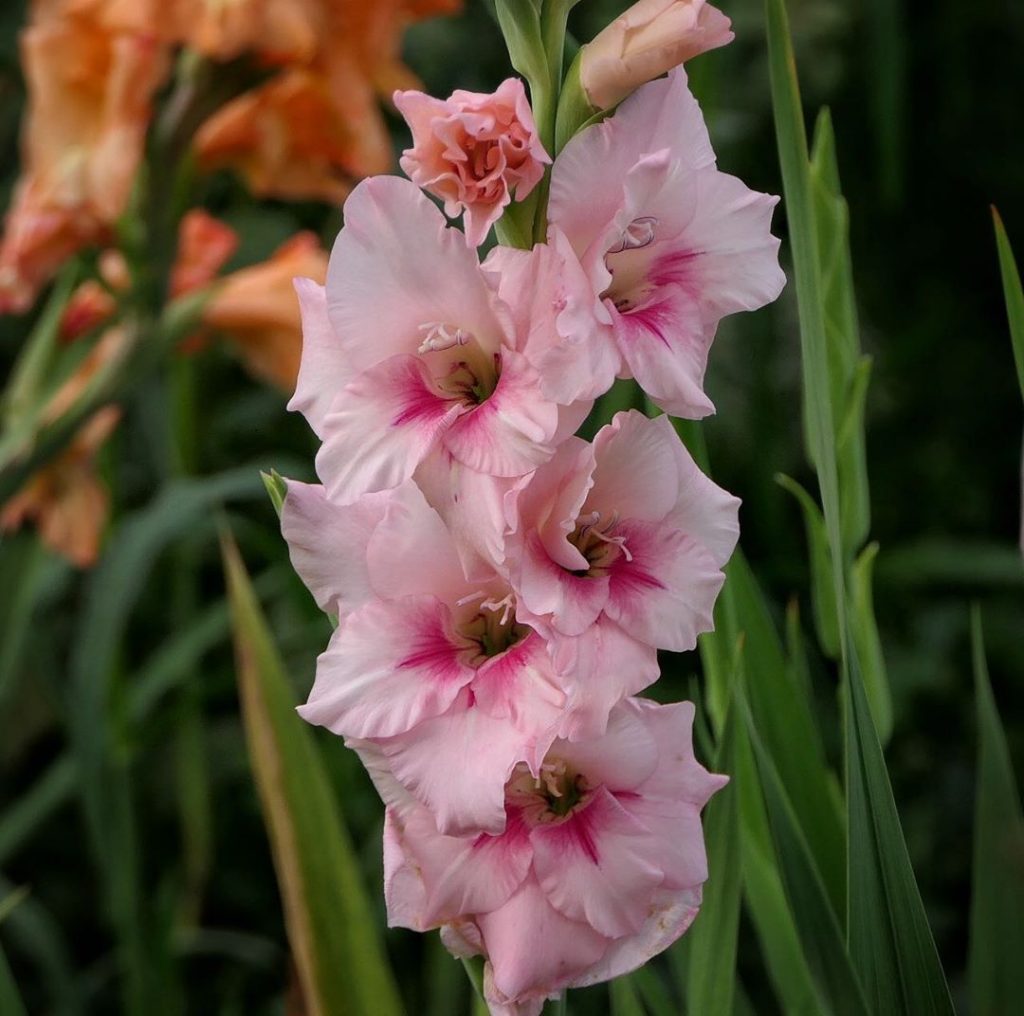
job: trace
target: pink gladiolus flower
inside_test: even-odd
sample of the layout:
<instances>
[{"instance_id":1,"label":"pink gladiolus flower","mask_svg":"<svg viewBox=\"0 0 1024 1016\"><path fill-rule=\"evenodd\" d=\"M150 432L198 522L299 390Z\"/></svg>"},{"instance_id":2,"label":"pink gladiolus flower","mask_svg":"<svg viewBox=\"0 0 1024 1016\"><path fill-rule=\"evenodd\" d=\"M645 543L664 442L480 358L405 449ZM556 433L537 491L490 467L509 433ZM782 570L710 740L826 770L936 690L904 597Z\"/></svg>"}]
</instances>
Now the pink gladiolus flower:
<instances>
[{"instance_id":1,"label":"pink gladiolus flower","mask_svg":"<svg viewBox=\"0 0 1024 1016\"><path fill-rule=\"evenodd\" d=\"M549 221L568 238L600 299L596 313L607 323L591 341L611 342L626 374L633 376L661 408L678 417L701 418L714 410L702 388L709 347L721 318L736 311L757 309L777 298L785 282L777 257L779 241L768 232L776 197L752 192L736 178L719 172L699 107L687 88L685 72L679 67L665 79L647 83L626 100L612 117L577 134L566 146L552 168Z\"/></svg>"},{"instance_id":2,"label":"pink gladiolus flower","mask_svg":"<svg viewBox=\"0 0 1024 1016\"><path fill-rule=\"evenodd\" d=\"M323 441L316 465L331 498L349 504L364 493L391 489L409 478L423 459L440 447L469 469L495 476L521 476L549 458L559 435L579 421L578 408L569 419L542 391L535 361L556 338L516 326L517 319L498 296L476 256L457 230L447 228L442 214L413 184L395 177L376 177L360 183L346 204L346 221L331 256L325 293L305 283L300 285L305 340L296 393L289 406L302 411Z\"/></svg>"},{"instance_id":3,"label":"pink gladiolus flower","mask_svg":"<svg viewBox=\"0 0 1024 1016\"><path fill-rule=\"evenodd\" d=\"M598 34L593 41L582 48L580 59L580 79L587 97L596 109L609 109L641 85L696 56L729 43L734 38L729 17L703 0L640 0Z\"/></svg>"},{"instance_id":4,"label":"pink gladiolus flower","mask_svg":"<svg viewBox=\"0 0 1024 1016\"><path fill-rule=\"evenodd\" d=\"M731 554L738 536L738 500L702 475L665 416L652 420L637 411L620 413L598 433L592 445L573 437L562 444L552 459L520 484L511 510L513 531L507 539L510 577L519 598L520 617L554 637L581 636L599 619L618 625L630 636L653 647L682 651L693 648L698 633L712 628L712 607L724 579L721 569ZM588 646L575 644L590 666Z\"/></svg>"},{"instance_id":5,"label":"pink gladiolus flower","mask_svg":"<svg viewBox=\"0 0 1024 1016\"><path fill-rule=\"evenodd\" d=\"M388 807L384 838L385 892L390 924L423 931L441 926L445 943L458 954L486 956L485 981L492 1013L537 1016L545 998L566 988L594 984L632 970L676 940L688 927L699 909L707 868L699 811L727 779L707 772L693 757L691 732L694 709L691 703L660 705L640 699L627 699L614 710L604 737L579 743L554 741L537 775L518 765L504 788L505 827L501 834L455 837L439 834L430 814L396 783L379 751L368 744L359 747Z\"/></svg>"},{"instance_id":6,"label":"pink gladiolus flower","mask_svg":"<svg viewBox=\"0 0 1024 1016\"><path fill-rule=\"evenodd\" d=\"M516 77L505 80L492 95L456 90L448 100L439 100L418 91L397 91L393 100L411 128L414 146L405 151L400 160L401 167L415 183L443 200L446 214L453 217L464 211L466 241L478 247L510 201L524 199L542 179L545 166L551 162L538 137L531 109L522 84Z\"/></svg>"},{"instance_id":7,"label":"pink gladiolus flower","mask_svg":"<svg viewBox=\"0 0 1024 1016\"><path fill-rule=\"evenodd\" d=\"M650 683L658 673L653 653L616 633L591 633L603 667L579 685L556 669L545 639L517 619L515 597L506 579L493 570L488 580L466 579L453 538L412 482L385 494L371 494L346 507L327 500L323 488L291 482L281 522L296 568L323 609L340 615L340 624L318 663L316 681L301 716L346 737L375 739L399 781L432 812L445 832L500 831L504 825L503 787L515 765L523 761L535 773L556 734L604 729L609 711L622 695Z\"/></svg>"}]
</instances>

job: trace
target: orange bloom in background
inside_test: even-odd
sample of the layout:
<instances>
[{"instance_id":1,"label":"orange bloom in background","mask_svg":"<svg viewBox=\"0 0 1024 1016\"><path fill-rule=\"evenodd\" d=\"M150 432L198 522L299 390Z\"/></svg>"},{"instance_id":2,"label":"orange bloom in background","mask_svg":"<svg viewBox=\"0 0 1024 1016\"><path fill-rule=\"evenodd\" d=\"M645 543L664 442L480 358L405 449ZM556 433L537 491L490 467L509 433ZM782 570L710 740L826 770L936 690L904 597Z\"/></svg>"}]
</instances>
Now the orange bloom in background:
<instances>
[{"instance_id":1,"label":"orange bloom in background","mask_svg":"<svg viewBox=\"0 0 1024 1016\"><path fill-rule=\"evenodd\" d=\"M0 531L17 529L27 521L34 522L44 544L81 568L95 564L108 514L108 494L96 471L95 458L120 419L120 410L112 405L100 409L89 418L62 452L30 477L25 486L0 508ZM76 371L57 391L44 410L43 423L54 422L69 410L98 370L124 353L126 334L121 328L112 328L102 336Z\"/></svg>"},{"instance_id":2,"label":"orange bloom in background","mask_svg":"<svg viewBox=\"0 0 1024 1016\"><path fill-rule=\"evenodd\" d=\"M167 69L164 51L151 37L128 33L110 33L86 13L75 12L75 0L35 4L33 22L21 35L22 62L29 92L23 131L23 165L0 245L0 312L22 312L31 305L38 290L67 258L84 246L108 240L114 223L126 206L142 155L152 98Z\"/></svg>"},{"instance_id":3,"label":"orange bloom in background","mask_svg":"<svg viewBox=\"0 0 1024 1016\"><path fill-rule=\"evenodd\" d=\"M312 58L323 30L324 16L321 0L70 0L77 8L90 10L110 30L149 33L168 43L185 45L214 60L228 61L248 52L256 52L264 59L274 62L306 61Z\"/></svg>"},{"instance_id":4,"label":"orange bloom in background","mask_svg":"<svg viewBox=\"0 0 1024 1016\"><path fill-rule=\"evenodd\" d=\"M294 391L301 351L301 319L292 281L298 276L308 277L321 284L326 280L328 256L313 233L302 232L288 240L266 261L227 275L204 310L201 318L204 325L223 334L226 340L234 346L247 369L255 376L276 386L290 395Z\"/></svg>"},{"instance_id":5,"label":"orange bloom in background","mask_svg":"<svg viewBox=\"0 0 1024 1016\"><path fill-rule=\"evenodd\" d=\"M313 233L302 232L288 240L266 260L228 275L221 280L201 312L199 332L184 341L182 350L193 353L207 344L211 332L216 332L233 347L250 373L290 394L294 391L301 348L301 321L292 281L297 275L325 282L328 256ZM237 249L238 237L234 230L202 209L193 209L184 216L179 228L178 254L172 269L170 287L172 297L182 296L215 282L218 272ZM61 336L68 342L109 320L117 306L111 291L124 290L128 283L127 267L120 252L109 250L99 258L103 283L93 280L81 284L70 300L61 323Z\"/></svg>"},{"instance_id":6,"label":"orange bloom in background","mask_svg":"<svg viewBox=\"0 0 1024 1016\"><path fill-rule=\"evenodd\" d=\"M380 97L388 98L395 89L418 87L417 78L401 63L400 50L403 31L414 20L459 9L460 0L320 0L323 16L322 45L307 65L287 69L258 88L231 101L209 119L197 134L194 148L205 169L230 168L241 174L255 194L290 199L316 199L340 204L354 179L387 171L394 161L389 136L379 106Z\"/></svg>"}]
</instances>

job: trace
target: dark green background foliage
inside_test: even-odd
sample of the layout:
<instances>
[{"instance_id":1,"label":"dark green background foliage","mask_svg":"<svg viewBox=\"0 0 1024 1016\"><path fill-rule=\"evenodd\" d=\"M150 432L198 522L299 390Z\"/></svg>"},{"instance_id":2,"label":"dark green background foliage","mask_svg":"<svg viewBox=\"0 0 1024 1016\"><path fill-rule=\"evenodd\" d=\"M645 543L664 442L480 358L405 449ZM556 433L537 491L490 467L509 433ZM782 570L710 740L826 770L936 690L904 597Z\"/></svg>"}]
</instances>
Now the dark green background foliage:
<instances>
[{"instance_id":1,"label":"dark green background foliage","mask_svg":"<svg viewBox=\"0 0 1024 1016\"><path fill-rule=\"evenodd\" d=\"M169 1013L281 1013L292 980L276 882L243 743L213 506L222 505L255 580L299 697L306 692L330 627L291 572L257 469L311 479L315 440L278 394L257 387L225 353L214 348L151 379L127 400L125 420L101 460L112 490L113 517L105 558L92 574L81 574L39 550L31 534L3 538L0 552L0 901L16 886L29 893L4 921L0 937L29 1012L116 1012L125 966L143 959L150 988ZM988 206L997 204L1019 253L1024 247L1024 127L1021 116L1024 5L1005 0L911 4L904 0L790 0L789 8L806 111L831 106L849 218L863 345L875 360L866 418L873 538L880 542L875 599L894 700L895 726L886 756L912 859L955 998L963 1001L976 747L968 629L968 601L983 606L989 669L1014 761L1024 760L1024 579L1018 551L1022 411L1012 362ZM779 612L793 598L810 625L807 557L799 508L772 478L783 471L814 489L800 434L797 318L792 285L775 307L724 323L712 352L707 388L719 411L704 427L716 480L742 497L743 548ZM738 40L692 65L692 84L707 114L720 166L758 189L780 194L761 0L722 0ZM498 29L483 3L471 0L463 17L420 24L407 35L407 60L433 94L493 88L509 71ZM297 228L313 228L330 244L341 214L319 205L255 202L234 179L219 174L202 182L196 199L240 230L237 266L262 258ZM443 958L437 939L396 930L386 938L410 1014L465 1011L469 990L460 968ZM378 906L380 806L353 757L324 731L317 734ZM23 93L15 42L25 5L7 1L0 12L0 152L14 153ZM831 761L840 763L834 667L811 652L816 704ZM739 971L755 1012L777 1011L745 916L740 925ZM700 687L698 654L665 655L658 698L677 699ZM625 5L585 0L573 11L569 30L584 41ZM120 891L140 893L142 921L129 935L139 952L115 951ZM0 362L7 371L33 319L0 319ZM604 988L573 994L573 1012L605 1012ZM1 168L6 196L18 169L10 153ZM87 817L96 806L107 831L98 838ZM397 151L405 139L400 121L392 120ZM183 457L192 479L177 479ZM783 209L775 232L787 236Z\"/></svg>"}]
</instances>

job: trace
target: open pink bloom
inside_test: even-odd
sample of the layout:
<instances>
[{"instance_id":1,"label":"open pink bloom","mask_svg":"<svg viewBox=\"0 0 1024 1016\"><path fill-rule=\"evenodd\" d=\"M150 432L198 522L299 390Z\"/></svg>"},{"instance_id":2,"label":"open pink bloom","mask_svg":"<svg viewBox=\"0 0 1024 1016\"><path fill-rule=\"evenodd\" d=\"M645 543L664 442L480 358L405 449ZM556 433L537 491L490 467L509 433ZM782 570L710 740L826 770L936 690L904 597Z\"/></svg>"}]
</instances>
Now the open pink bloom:
<instances>
[{"instance_id":1,"label":"open pink bloom","mask_svg":"<svg viewBox=\"0 0 1024 1016\"><path fill-rule=\"evenodd\" d=\"M521 80L509 77L492 95L457 90L445 101L414 90L396 92L393 101L410 126L413 136L413 147L406 150L400 160L401 167L415 183L443 200L446 214L453 217L464 211L466 241L474 247L479 246L514 195L516 200L524 199L542 179L545 166L551 162L540 141Z\"/></svg>"},{"instance_id":2,"label":"open pink bloom","mask_svg":"<svg viewBox=\"0 0 1024 1016\"><path fill-rule=\"evenodd\" d=\"M708 872L699 811L727 779L707 772L695 759L692 748L693 704L660 705L641 699L626 699L614 710L604 737L582 742L554 741L536 775L518 765L504 787L505 826L502 834L456 837L440 834L429 813L397 785L380 753L370 745L359 748L388 807L384 837L385 889L389 923L422 931L442 926L445 944L461 955L484 954L491 1013L537 1016L545 998L566 988L596 983L632 970L676 940L695 918Z\"/></svg>"},{"instance_id":3,"label":"open pink bloom","mask_svg":"<svg viewBox=\"0 0 1024 1016\"><path fill-rule=\"evenodd\" d=\"M349 504L364 493L390 489L408 479L426 456L439 447L473 470L495 476L521 476L549 458L558 435L566 429L564 412L542 393L535 360L549 338L523 329L495 293L488 276L457 230L447 228L441 212L413 184L396 177L376 177L359 184L346 204L346 221L331 256L325 293L303 282L299 288L305 340L293 407L302 411L323 441L316 466L331 498Z\"/></svg>"},{"instance_id":4,"label":"open pink bloom","mask_svg":"<svg viewBox=\"0 0 1024 1016\"><path fill-rule=\"evenodd\" d=\"M698 633L712 628L712 608L724 579L721 569L734 548L738 534L738 501L701 473L664 415L652 420L637 411L618 413L610 424L599 431L592 445L573 437L562 444L551 460L522 482L511 504L512 532L508 539L508 568L518 597L520 617L554 636L580 636L600 619L618 625L630 636L648 645L678 651L692 649Z\"/></svg>"},{"instance_id":5,"label":"open pink bloom","mask_svg":"<svg viewBox=\"0 0 1024 1016\"><path fill-rule=\"evenodd\" d=\"M621 639L604 644L596 631L603 667L580 688L557 670L542 635L516 619L515 598L506 579L493 570L486 581L465 578L453 538L413 482L341 507L327 499L321 487L290 482L281 523L296 568L324 610L340 615L340 623L318 663L315 685L300 715L345 737L376 739L398 779L434 814L439 827L451 832L478 830L500 831L504 824L503 787L516 763L525 762L535 773L552 739L564 729L604 729L608 711L638 674L644 686L656 677L656 661L640 647ZM604 705L604 716L596 716L590 692Z\"/></svg>"},{"instance_id":6,"label":"open pink bloom","mask_svg":"<svg viewBox=\"0 0 1024 1016\"><path fill-rule=\"evenodd\" d=\"M734 38L729 17L703 0L639 0L596 36L593 41L582 48L580 58L580 78L585 94L596 109L605 109L612 107L641 85L696 56L729 43Z\"/></svg>"},{"instance_id":7,"label":"open pink bloom","mask_svg":"<svg viewBox=\"0 0 1024 1016\"><path fill-rule=\"evenodd\" d=\"M649 82L624 101L612 117L579 133L566 145L552 168L549 220L574 247L598 297L605 328L596 330L593 341L613 343L626 375L634 377L658 405L673 415L700 419L715 408L702 389L708 353L720 318L737 311L757 309L777 298L785 282L777 257L779 241L768 231L776 197L751 191L737 178L719 172L699 107L687 88L685 72L679 67L663 79Z\"/></svg>"}]
</instances>

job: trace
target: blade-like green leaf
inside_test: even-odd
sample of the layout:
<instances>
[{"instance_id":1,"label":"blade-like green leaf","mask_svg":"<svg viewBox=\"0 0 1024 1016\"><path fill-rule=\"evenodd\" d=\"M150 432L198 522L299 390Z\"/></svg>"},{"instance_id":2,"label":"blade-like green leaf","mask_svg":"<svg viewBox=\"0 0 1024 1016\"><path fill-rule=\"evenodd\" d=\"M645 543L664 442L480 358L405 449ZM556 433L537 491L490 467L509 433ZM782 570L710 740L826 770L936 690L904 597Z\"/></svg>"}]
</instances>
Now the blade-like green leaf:
<instances>
[{"instance_id":1,"label":"blade-like green leaf","mask_svg":"<svg viewBox=\"0 0 1024 1016\"><path fill-rule=\"evenodd\" d=\"M878 551L878 543L870 543L858 557L850 570L850 630L862 669L862 676L879 740L885 745L891 735L893 720L892 701L873 603L873 567Z\"/></svg>"},{"instance_id":2,"label":"blade-like green leaf","mask_svg":"<svg viewBox=\"0 0 1024 1016\"><path fill-rule=\"evenodd\" d=\"M777 771L757 731L743 695L738 693L735 705L742 711L756 759L782 878L806 959L828 1013L864 1016L868 1013L862 990L847 953L837 917L829 901L822 881Z\"/></svg>"},{"instance_id":3,"label":"blade-like green leaf","mask_svg":"<svg viewBox=\"0 0 1024 1016\"><path fill-rule=\"evenodd\" d=\"M703 821L709 869L701 911L688 934L688 969L686 980L687 1009L693 1013L729 1012L732 1008L742 881L739 803L737 790L735 785L726 787L715 796L706 808ZM729 708L714 761L715 772L734 774L736 766L735 733L737 711L734 705ZM737 647L736 670L743 667L742 647Z\"/></svg>"},{"instance_id":4,"label":"blade-like green leaf","mask_svg":"<svg viewBox=\"0 0 1024 1016\"><path fill-rule=\"evenodd\" d=\"M996 237L1000 268L1015 361L1021 392L1024 397L1024 295L1019 270L1002 220L997 210L993 207L992 212Z\"/></svg>"},{"instance_id":5,"label":"blade-like green leaf","mask_svg":"<svg viewBox=\"0 0 1024 1016\"><path fill-rule=\"evenodd\" d=\"M7 1016L28 1016L26 1010L2 949L0 947L0 1012Z\"/></svg>"},{"instance_id":6,"label":"blade-like green leaf","mask_svg":"<svg viewBox=\"0 0 1024 1016\"><path fill-rule=\"evenodd\" d=\"M839 635L831 556L824 521L818 506L804 488L792 478L780 473L775 476L776 482L794 496L800 506L803 515L811 569L811 584L813 613L819 644L823 652L834 660L839 656Z\"/></svg>"},{"instance_id":7,"label":"blade-like green leaf","mask_svg":"<svg viewBox=\"0 0 1024 1016\"><path fill-rule=\"evenodd\" d=\"M976 783L973 876L968 967L972 1013L976 1016L997 1016L1017 1010L1024 998L1024 923L1024 823L1020 795L992 691L985 656L980 610L975 606L971 619L977 717L978 759Z\"/></svg>"},{"instance_id":8,"label":"blade-like green leaf","mask_svg":"<svg viewBox=\"0 0 1024 1016\"><path fill-rule=\"evenodd\" d=\"M367 1013L383 1016L400 1013L402 1009L355 854L310 731L295 712L295 705L283 668L237 548L225 534L222 545L234 626L238 681L250 757L268 831L282 898L288 934L308 1010L314 1016L362 1016Z\"/></svg>"},{"instance_id":9,"label":"blade-like green leaf","mask_svg":"<svg viewBox=\"0 0 1024 1016\"><path fill-rule=\"evenodd\" d=\"M827 767L817 723L804 687L793 676L763 594L742 552L737 551L726 568L727 580L715 613L717 632L733 646L741 634L744 638L747 699L761 736L790 795L790 799L837 914L845 914L845 836L841 813L836 804L835 777ZM707 640L702 637L702 659Z\"/></svg>"},{"instance_id":10,"label":"blade-like green leaf","mask_svg":"<svg viewBox=\"0 0 1024 1016\"><path fill-rule=\"evenodd\" d=\"M610 1016L647 1016L630 977L619 977L609 983Z\"/></svg>"},{"instance_id":11,"label":"blade-like green leaf","mask_svg":"<svg viewBox=\"0 0 1024 1016\"><path fill-rule=\"evenodd\" d=\"M850 953L873 1011L881 1013L912 1013L916 1016L949 1016L954 1010L910 862L881 749L863 683L856 649L850 646L850 676L846 708L847 794L849 838L849 901L847 933Z\"/></svg>"}]
</instances>

